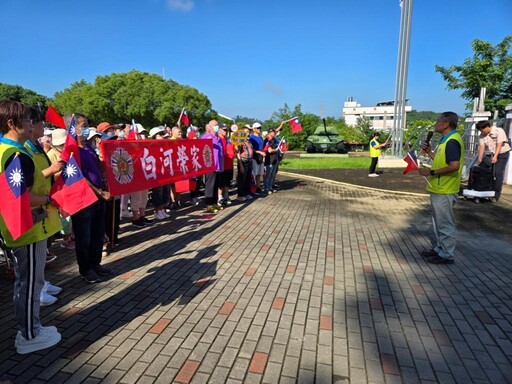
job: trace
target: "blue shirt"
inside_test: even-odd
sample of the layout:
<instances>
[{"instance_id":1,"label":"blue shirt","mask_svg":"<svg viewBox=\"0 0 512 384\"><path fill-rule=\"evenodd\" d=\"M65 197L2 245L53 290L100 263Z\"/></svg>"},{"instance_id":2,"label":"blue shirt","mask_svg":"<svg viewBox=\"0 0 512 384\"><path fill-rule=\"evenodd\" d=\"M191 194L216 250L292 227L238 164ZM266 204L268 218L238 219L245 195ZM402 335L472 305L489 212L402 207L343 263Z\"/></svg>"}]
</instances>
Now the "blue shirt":
<instances>
[{"instance_id":1,"label":"blue shirt","mask_svg":"<svg viewBox=\"0 0 512 384\"><path fill-rule=\"evenodd\" d=\"M249 140L252 145L254 151L262 151L263 149L263 138L259 136L252 134L249 136Z\"/></svg>"}]
</instances>

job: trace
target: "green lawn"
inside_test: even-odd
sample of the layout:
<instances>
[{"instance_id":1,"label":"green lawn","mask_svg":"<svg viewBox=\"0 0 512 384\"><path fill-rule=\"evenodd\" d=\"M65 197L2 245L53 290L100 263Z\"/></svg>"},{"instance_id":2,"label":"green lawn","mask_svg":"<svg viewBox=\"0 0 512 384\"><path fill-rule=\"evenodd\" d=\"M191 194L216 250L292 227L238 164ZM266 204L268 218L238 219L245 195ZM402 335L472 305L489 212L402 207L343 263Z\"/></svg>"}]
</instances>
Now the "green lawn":
<instances>
[{"instance_id":1,"label":"green lawn","mask_svg":"<svg viewBox=\"0 0 512 384\"><path fill-rule=\"evenodd\" d=\"M369 157L352 157L347 158L300 158L284 159L280 165L280 169L341 169L345 168L350 169L359 169L368 168L370 163Z\"/></svg>"}]
</instances>

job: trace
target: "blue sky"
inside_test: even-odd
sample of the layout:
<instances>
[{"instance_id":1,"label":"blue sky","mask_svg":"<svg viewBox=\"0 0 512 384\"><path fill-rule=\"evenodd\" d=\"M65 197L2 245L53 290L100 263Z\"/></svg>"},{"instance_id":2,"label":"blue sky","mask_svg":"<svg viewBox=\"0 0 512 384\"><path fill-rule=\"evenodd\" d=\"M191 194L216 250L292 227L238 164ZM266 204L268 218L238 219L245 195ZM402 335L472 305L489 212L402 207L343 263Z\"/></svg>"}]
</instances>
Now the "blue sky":
<instances>
[{"instance_id":1,"label":"blue sky","mask_svg":"<svg viewBox=\"0 0 512 384\"><path fill-rule=\"evenodd\" d=\"M340 117L343 103L349 95L365 106L384 100L392 100L394 95L400 16L399 0L259 0L139 0L135 1L101 0L76 1L70 0L0 0L2 19L0 26L0 82L20 85L50 97L79 80L94 82L96 76L135 69L160 74L165 70L165 77L196 88L208 96L216 111L231 116L240 115L265 119L286 103L292 108L300 102L303 112ZM478 38L496 44L511 32L512 0L415 0L413 11L410 64L407 96L413 109L463 112L465 102L457 91L448 91L440 75L434 71L434 64L446 66L459 64L472 55L471 40Z\"/></svg>"}]
</instances>

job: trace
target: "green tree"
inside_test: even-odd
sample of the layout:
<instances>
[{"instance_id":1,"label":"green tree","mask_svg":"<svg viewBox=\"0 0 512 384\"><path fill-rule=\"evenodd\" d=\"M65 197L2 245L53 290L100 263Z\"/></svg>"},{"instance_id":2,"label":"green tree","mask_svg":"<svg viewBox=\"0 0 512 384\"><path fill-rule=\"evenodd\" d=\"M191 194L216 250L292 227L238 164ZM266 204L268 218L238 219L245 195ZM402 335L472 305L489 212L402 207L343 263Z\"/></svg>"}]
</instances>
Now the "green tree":
<instances>
[{"instance_id":1,"label":"green tree","mask_svg":"<svg viewBox=\"0 0 512 384\"><path fill-rule=\"evenodd\" d=\"M373 124L369 117L365 116L359 116L356 121L356 126L357 130L361 133L364 138L365 141L369 141L373 133Z\"/></svg>"},{"instance_id":2,"label":"green tree","mask_svg":"<svg viewBox=\"0 0 512 384\"><path fill-rule=\"evenodd\" d=\"M48 97L39 94L29 89L24 88L18 85L12 85L4 83L0 83L0 100L8 100L21 102L27 105L36 107L39 103L43 112L46 107L49 100Z\"/></svg>"},{"instance_id":3,"label":"green tree","mask_svg":"<svg viewBox=\"0 0 512 384\"><path fill-rule=\"evenodd\" d=\"M88 116L92 124L97 124L102 121L108 121L112 123L123 122L129 122L133 119L147 128L162 124L175 125L184 106L193 125L202 126L213 116L214 112L211 108L211 103L206 96L194 88L179 84L172 80L166 80L158 75L133 70L125 73L115 73L104 76L98 76L92 85L83 80L74 83L68 88L55 94L55 106L63 114L69 112L81 112Z\"/></svg>"},{"instance_id":4,"label":"green tree","mask_svg":"<svg viewBox=\"0 0 512 384\"><path fill-rule=\"evenodd\" d=\"M504 107L508 104L512 103L512 58L511 54L512 44L512 35L508 35L504 39L494 47L491 43L476 39L471 44L472 48L474 52L473 57L467 59L460 65L453 65L446 67L436 65L435 70L441 74L443 78L447 83L447 89L458 89L462 90L462 97L470 102L467 105L468 110L472 110L472 102L475 97L479 97L481 88L486 86L487 90L485 105L486 110L491 111L497 110L502 117L504 114Z\"/></svg>"}]
</instances>

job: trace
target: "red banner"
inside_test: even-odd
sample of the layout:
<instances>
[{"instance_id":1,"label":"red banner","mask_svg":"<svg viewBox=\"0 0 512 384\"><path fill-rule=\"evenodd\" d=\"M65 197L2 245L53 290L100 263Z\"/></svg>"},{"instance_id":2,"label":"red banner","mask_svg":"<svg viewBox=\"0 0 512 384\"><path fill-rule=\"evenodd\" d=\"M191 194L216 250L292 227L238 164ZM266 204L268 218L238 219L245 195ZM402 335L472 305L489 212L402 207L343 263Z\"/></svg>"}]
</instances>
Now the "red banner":
<instances>
[{"instance_id":1,"label":"red banner","mask_svg":"<svg viewBox=\"0 0 512 384\"><path fill-rule=\"evenodd\" d=\"M109 191L113 196L147 189L194 177L215 171L212 140L208 139L180 140L107 140L101 142L101 149L105 166L105 170Z\"/></svg>"}]
</instances>

